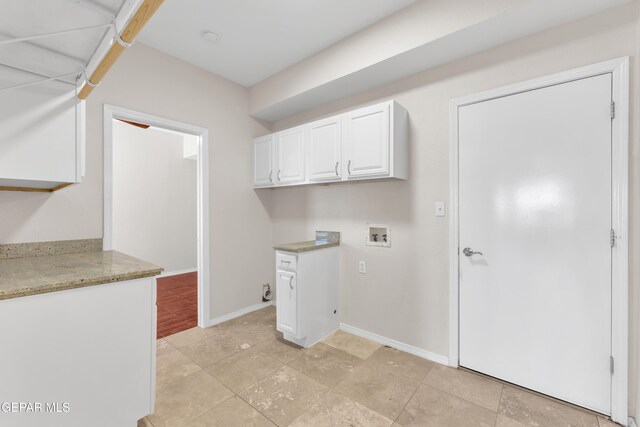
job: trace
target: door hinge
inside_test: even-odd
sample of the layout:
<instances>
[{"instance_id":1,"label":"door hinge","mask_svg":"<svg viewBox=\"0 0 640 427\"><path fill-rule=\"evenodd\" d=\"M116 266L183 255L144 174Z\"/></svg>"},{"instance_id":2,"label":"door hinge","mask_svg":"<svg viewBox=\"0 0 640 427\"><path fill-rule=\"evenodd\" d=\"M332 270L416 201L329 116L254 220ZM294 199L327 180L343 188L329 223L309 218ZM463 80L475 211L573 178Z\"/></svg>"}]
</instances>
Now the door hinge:
<instances>
[{"instance_id":1,"label":"door hinge","mask_svg":"<svg viewBox=\"0 0 640 427\"><path fill-rule=\"evenodd\" d=\"M615 102L613 101L611 102L610 111L610 115L611 119L614 119L615 117Z\"/></svg>"},{"instance_id":2,"label":"door hinge","mask_svg":"<svg viewBox=\"0 0 640 427\"><path fill-rule=\"evenodd\" d=\"M615 246L617 238L615 231L612 228L610 231L610 246L613 247Z\"/></svg>"},{"instance_id":3,"label":"door hinge","mask_svg":"<svg viewBox=\"0 0 640 427\"><path fill-rule=\"evenodd\" d=\"M610 371L612 375L614 372L614 357L612 356L610 356Z\"/></svg>"}]
</instances>

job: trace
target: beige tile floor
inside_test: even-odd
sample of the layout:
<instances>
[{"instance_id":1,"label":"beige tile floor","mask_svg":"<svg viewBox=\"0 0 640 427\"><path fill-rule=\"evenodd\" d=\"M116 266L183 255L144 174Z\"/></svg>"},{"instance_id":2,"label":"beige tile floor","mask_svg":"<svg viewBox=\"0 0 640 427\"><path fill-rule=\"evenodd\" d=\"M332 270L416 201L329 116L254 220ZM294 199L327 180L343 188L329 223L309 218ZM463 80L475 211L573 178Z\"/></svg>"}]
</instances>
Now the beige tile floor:
<instances>
[{"instance_id":1,"label":"beige tile floor","mask_svg":"<svg viewBox=\"0 0 640 427\"><path fill-rule=\"evenodd\" d=\"M284 341L275 328L275 310L270 307L207 329L195 328L158 340L156 412L138 422L139 426L231 427L236 426L407 426L468 427L477 426L516 427L531 426L614 427L613 423L596 415L544 397L464 370L445 367L414 356L340 331L309 349L303 349Z\"/></svg>"}]
</instances>

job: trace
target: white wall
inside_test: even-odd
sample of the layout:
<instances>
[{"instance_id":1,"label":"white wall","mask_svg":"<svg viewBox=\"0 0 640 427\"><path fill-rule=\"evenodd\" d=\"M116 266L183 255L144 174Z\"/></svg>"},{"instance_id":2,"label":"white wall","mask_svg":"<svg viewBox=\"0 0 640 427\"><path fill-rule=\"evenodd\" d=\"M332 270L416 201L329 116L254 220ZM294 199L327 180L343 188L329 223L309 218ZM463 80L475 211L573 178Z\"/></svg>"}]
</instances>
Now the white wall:
<instances>
[{"instance_id":1,"label":"white wall","mask_svg":"<svg viewBox=\"0 0 640 427\"><path fill-rule=\"evenodd\" d=\"M166 132L152 128L143 129L115 120L113 124L113 222L112 242L113 249L153 263L163 267L166 273L197 268L197 161L184 158L184 135Z\"/></svg>"},{"instance_id":2,"label":"white wall","mask_svg":"<svg viewBox=\"0 0 640 427\"><path fill-rule=\"evenodd\" d=\"M110 104L203 127L209 129L210 204L211 318L217 317L259 303L261 299L262 284L272 279L271 223L267 213L270 194L257 195L252 188L250 139L268 130L248 116L248 90L243 87L146 46L137 43L127 50L87 100L87 175L83 183L49 194L0 192L0 243L77 239L102 237L103 160L102 127L103 104ZM251 268L247 268L247 259L251 260Z\"/></svg>"},{"instance_id":3,"label":"white wall","mask_svg":"<svg viewBox=\"0 0 640 427\"><path fill-rule=\"evenodd\" d=\"M434 201L445 200L449 209L449 101L455 98L529 79L626 55L632 56L630 191L631 267L630 293L631 323L630 403L633 416L638 407L638 345L640 341L639 315L640 241L638 234L640 223L638 112L638 1L536 35L530 36L329 105L276 122L273 130L279 130L304 122L382 100L394 98L408 110L410 123L410 176L407 182L373 182L357 184L341 184L274 190L270 213L274 224L274 243L307 239L318 229L342 231L341 256L341 305L343 322L441 355L448 355L448 255L449 217L439 218L434 217ZM364 246L365 222L389 223L394 231L392 248L374 248ZM367 260L367 274L358 274L358 260Z\"/></svg>"}]
</instances>

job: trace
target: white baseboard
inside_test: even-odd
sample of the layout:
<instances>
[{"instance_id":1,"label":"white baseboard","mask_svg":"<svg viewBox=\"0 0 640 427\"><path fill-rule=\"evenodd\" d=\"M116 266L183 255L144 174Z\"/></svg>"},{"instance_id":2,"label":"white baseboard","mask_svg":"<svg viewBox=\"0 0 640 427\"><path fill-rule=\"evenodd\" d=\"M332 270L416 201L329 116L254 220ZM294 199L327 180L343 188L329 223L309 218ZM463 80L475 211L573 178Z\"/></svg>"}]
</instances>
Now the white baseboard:
<instances>
[{"instance_id":1,"label":"white baseboard","mask_svg":"<svg viewBox=\"0 0 640 427\"><path fill-rule=\"evenodd\" d=\"M242 316L251 312L259 310L275 304L275 301L268 301L244 308L240 310L212 319L206 323L205 327L210 327L229 320Z\"/></svg>"},{"instance_id":2,"label":"white baseboard","mask_svg":"<svg viewBox=\"0 0 640 427\"><path fill-rule=\"evenodd\" d=\"M628 419L628 427L638 427L637 423L635 422L634 418L630 417Z\"/></svg>"},{"instance_id":3,"label":"white baseboard","mask_svg":"<svg viewBox=\"0 0 640 427\"><path fill-rule=\"evenodd\" d=\"M367 331L342 323L340 325L340 329L348 333L382 344L428 360L445 365L448 365L449 359L445 356L436 354L414 346L404 343Z\"/></svg>"},{"instance_id":4,"label":"white baseboard","mask_svg":"<svg viewBox=\"0 0 640 427\"><path fill-rule=\"evenodd\" d=\"M170 276L178 275L183 274L195 272L197 272L197 268L193 268L191 269L187 269L172 271L167 272L167 271L162 272L160 275L156 276L156 278L162 278Z\"/></svg>"}]
</instances>

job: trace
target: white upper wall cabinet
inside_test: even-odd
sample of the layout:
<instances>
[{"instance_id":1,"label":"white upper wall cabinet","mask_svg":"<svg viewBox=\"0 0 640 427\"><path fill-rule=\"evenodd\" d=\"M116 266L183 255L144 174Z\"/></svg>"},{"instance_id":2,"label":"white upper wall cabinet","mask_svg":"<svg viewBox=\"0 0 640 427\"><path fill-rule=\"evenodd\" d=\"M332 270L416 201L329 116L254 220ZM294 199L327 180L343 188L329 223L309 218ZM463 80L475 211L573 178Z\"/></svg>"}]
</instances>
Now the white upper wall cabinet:
<instances>
[{"instance_id":1,"label":"white upper wall cabinet","mask_svg":"<svg viewBox=\"0 0 640 427\"><path fill-rule=\"evenodd\" d=\"M294 185L389 178L408 179L408 116L406 110L394 101L389 101L363 108L263 137L254 140L254 187L275 187L283 185ZM269 141L269 150L260 146L265 145L265 141ZM274 157L269 166L269 152ZM262 165L261 173L257 172L258 165ZM269 181L269 172L274 176Z\"/></svg>"},{"instance_id":2,"label":"white upper wall cabinet","mask_svg":"<svg viewBox=\"0 0 640 427\"><path fill-rule=\"evenodd\" d=\"M56 81L36 85L0 93L0 168L0 190L27 189L43 191L52 191L70 184L80 182L84 173L84 102L77 100L75 86ZM20 82L21 76L9 69L3 69L0 73L0 88Z\"/></svg>"},{"instance_id":3,"label":"white upper wall cabinet","mask_svg":"<svg viewBox=\"0 0 640 427\"><path fill-rule=\"evenodd\" d=\"M269 135L256 139L253 143L253 175L254 187L266 187L274 185L273 176L273 135Z\"/></svg>"},{"instance_id":4,"label":"white upper wall cabinet","mask_svg":"<svg viewBox=\"0 0 640 427\"><path fill-rule=\"evenodd\" d=\"M361 109L347 114L345 118L345 159L347 166L347 179L358 179L364 177L387 176L389 172L390 146L389 142L390 138L390 107L388 103Z\"/></svg>"},{"instance_id":5,"label":"white upper wall cabinet","mask_svg":"<svg viewBox=\"0 0 640 427\"><path fill-rule=\"evenodd\" d=\"M305 168L305 128L301 126L275 134L276 180L276 185L291 185L304 183L306 179Z\"/></svg>"},{"instance_id":6,"label":"white upper wall cabinet","mask_svg":"<svg viewBox=\"0 0 640 427\"><path fill-rule=\"evenodd\" d=\"M340 181L342 176L342 166L341 162L342 154L342 121L340 116L337 116L315 122L307 125L308 157L309 182L316 182Z\"/></svg>"}]
</instances>

